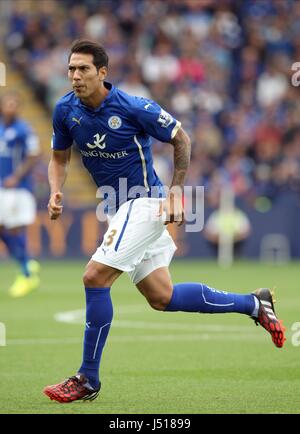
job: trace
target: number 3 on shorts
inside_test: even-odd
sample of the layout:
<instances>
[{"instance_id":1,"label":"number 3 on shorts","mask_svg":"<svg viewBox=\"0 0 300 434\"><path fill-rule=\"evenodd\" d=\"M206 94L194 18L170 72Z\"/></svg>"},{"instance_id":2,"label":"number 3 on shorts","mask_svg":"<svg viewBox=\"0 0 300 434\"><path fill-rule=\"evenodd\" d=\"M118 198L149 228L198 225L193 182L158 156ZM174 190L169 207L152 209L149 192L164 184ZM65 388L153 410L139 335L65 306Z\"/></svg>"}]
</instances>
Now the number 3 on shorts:
<instances>
[{"instance_id":1,"label":"number 3 on shorts","mask_svg":"<svg viewBox=\"0 0 300 434\"><path fill-rule=\"evenodd\" d=\"M106 239L104 245L106 246L110 246L113 242L115 234L116 236L117 230L113 229L112 229L108 235Z\"/></svg>"}]
</instances>

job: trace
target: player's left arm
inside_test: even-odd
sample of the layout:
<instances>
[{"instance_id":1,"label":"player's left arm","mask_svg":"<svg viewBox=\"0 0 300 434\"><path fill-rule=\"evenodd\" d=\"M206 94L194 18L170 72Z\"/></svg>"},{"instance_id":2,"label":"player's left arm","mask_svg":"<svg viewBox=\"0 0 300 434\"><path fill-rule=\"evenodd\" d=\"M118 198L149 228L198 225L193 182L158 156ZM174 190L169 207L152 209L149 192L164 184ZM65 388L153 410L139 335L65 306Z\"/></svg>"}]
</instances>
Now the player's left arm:
<instances>
[{"instance_id":1,"label":"player's left arm","mask_svg":"<svg viewBox=\"0 0 300 434\"><path fill-rule=\"evenodd\" d=\"M165 224L177 222L180 226L184 221L183 196L183 189L185 177L189 166L191 150L191 142L189 137L182 127L180 122L158 105L155 101L137 97L133 97L131 108L133 122L138 124L144 132L162 142L171 143L174 148L174 172L171 187L166 200L162 201L158 215L166 214Z\"/></svg>"},{"instance_id":2,"label":"player's left arm","mask_svg":"<svg viewBox=\"0 0 300 434\"><path fill-rule=\"evenodd\" d=\"M183 224L184 220L183 193L184 182L188 168L189 168L191 151L191 141L188 135L181 126L170 142L174 148L174 171L171 186L166 200L162 203L160 213L165 212L166 214L166 219L165 224L177 222L179 226Z\"/></svg>"}]
</instances>

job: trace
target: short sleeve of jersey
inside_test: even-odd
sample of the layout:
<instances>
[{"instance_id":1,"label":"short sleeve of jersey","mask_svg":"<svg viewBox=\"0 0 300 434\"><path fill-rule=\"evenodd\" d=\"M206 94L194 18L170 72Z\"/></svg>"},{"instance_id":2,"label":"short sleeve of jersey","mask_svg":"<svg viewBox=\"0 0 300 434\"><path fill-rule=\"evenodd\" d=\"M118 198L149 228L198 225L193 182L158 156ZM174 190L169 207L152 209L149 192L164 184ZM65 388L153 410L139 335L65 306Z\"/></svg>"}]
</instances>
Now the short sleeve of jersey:
<instances>
[{"instance_id":1,"label":"short sleeve of jersey","mask_svg":"<svg viewBox=\"0 0 300 434\"><path fill-rule=\"evenodd\" d=\"M71 146L73 142L73 140L69 133L69 132L64 122L65 116L64 110L62 105L56 105L53 114L53 134L52 138L51 147L54 150L65 150Z\"/></svg>"},{"instance_id":2,"label":"short sleeve of jersey","mask_svg":"<svg viewBox=\"0 0 300 434\"><path fill-rule=\"evenodd\" d=\"M170 142L170 140L174 138L178 130L181 126L181 123L175 119L172 115L163 109L160 105L153 101L148 99L143 98L135 97L135 100L133 110L133 114L135 119L142 128L147 133L151 136L163 142Z\"/></svg>"}]
</instances>

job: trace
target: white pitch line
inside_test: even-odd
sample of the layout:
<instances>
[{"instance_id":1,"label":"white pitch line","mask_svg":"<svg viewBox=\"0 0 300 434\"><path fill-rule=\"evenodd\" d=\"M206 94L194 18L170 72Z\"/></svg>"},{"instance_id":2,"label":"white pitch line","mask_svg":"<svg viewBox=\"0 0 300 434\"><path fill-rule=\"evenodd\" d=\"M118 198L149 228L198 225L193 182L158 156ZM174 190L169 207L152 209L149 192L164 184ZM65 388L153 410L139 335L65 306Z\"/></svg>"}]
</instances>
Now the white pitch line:
<instances>
[{"instance_id":1,"label":"white pitch line","mask_svg":"<svg viewBox=\"0 0 300 434\"><path fill-rule=\"evenodd\" d=\"M141 321L123 320L113 319L112 326L116 328L142 329L157 330L197 331L218 332L234 332L238 333L253 332L253 326L240 325L238 326L233 325L211 324L179 323L148 321ZM73 311L59 312L53 316L56 321L72 324L85 324L85 310L75 310ZM164 314L168 316L169 312Z\"/></svg>"},{"instance_id":2,"label":"white pitch line","mask_svg":"<svg viewBox=\"0 0 300 434\"><path fill-rule=\"evenodd\" d=\"M203 332L201 331L221 333L229 332L244 333L248 331L253 332L253 327L245 326L218 325L200 324L195 324L193 323L189 324L185 323L185 324L165 322L159 322L161 323L153 322L140 321L118 320L114 320L112 324L115 327L119 328L140 329L159 330L190 331L196 331Z\"/></svg>"},{"instance_id":3,"label":"white pitch line","mask_svg":"<svg viewBox=\"0 0 300 434\"><path fill-rule=\"evenodd\" d=\"M55 320L59 322L64 322L78 324L84 323L85 319L85 309L78 309L76 310L61 312L59 312L54 315ZM151 312L151 309L144 305L136 304L138 305L128 305L120 306L114 309L115 316L126 314L147 313Z\"/></svg>"},{"instance_id":4,"label":"white pitch line","mask_svg":"<svg viewBox=\"0 0 300 434\"><path fill-rule=\"evenodd\" d=\"M77 344L83 341L82 340L82 339L76 337L76 338L68 337L70 338L36 338L14 339L7 339L7 346L16 345L49 345L64 344L62 343L69 344Z\"/></svg>"},{"instance_id":5,"label":"white pitch line","mask_svg":"<svg viewBox=\"0 0 300 434\"><path fill-rule=\"evenodd\" d=\"M219 340L226 341L261 341L266 339L265 335L258 334L254 334L242 336L237 336L236 334L220 333L216 334L205 334L161 335L144 335L126 336L128 335L120 336L110 336L108 339L109 342L123 343L130 342L154 342L161 343L165 342L192 341L208 341L212 340L219 341ZM82 339L69 337L70 338L51 338L11 339L7 340L7 347L21 345L57 345L78 344L82 343Z\"/></svg>"}]
</instances>

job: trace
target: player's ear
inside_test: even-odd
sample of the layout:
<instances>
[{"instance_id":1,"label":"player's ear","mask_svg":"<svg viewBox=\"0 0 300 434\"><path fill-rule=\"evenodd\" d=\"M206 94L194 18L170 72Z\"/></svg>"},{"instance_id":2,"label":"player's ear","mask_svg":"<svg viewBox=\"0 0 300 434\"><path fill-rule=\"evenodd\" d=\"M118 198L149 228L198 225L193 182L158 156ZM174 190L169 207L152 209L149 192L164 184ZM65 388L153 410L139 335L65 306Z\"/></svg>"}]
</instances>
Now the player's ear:
<instances>
[{"instance_id":1,"label":"player's ear","mask_svg":"<svg viewBox=\"0 0 300 434\"><path fill-rule=\"evenodd\" d=\"M101 82L102 81L106 78L107 74L107 67L103 66L104 67L100 67L98 71L98 75Z\"/></svg>"}]
</instances>

